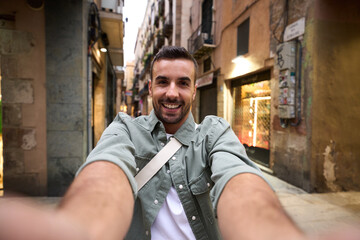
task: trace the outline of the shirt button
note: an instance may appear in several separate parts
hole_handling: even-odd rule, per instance
[[[192,220],[196,220],[196,216],[192,216]]]
[[[183,189],[183,185],[180,184],[179,187],[179,189]]]
[[[207,183],[207,186],[210,187],[211,186],[210,183]]]
[[[167,170],[167,172],[169,175],[171,171],[169,170]]]
[[[162,142],[159,144],[162,146],[166,145]]]
[[[172,157],[172,160],[176,160],[176,157]]]
[[[136,172],[139,172],[139,168],[136,168]]]
[[[148,236],[149,235],[149,231],[147,231],[144,233]]]
[[[158,204],[158,200],[156,199],[154,200],[154,204],[158,205],[156,204]]]

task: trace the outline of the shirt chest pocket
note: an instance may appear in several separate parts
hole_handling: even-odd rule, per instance
[[[147,157],[139,156],[140,155],[135,155],[136,168],[137,172],[138,172],[150,162],[151,158]]]
[[[211,179],[211,172],[210,168],[206,168],[198,177],[194,179],[189,182],[189,186],[191,191],[193,195],[199,195],[204,193],[210,191],[214,184]]]

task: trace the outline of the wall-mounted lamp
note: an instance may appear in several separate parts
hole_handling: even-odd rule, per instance
[[[101,40],[103,47],[100,48],[100,51],[106,53],[107,51],[107,46],[109,46],[109,40],[106,33],[104,31],[101,35]]]
[[[246,58],[242,55],[240,55],[230,61],[235,64],[234,67],[234,69],[231,75],[233,77],[234,77],[245,74],[251,71],[252,67],[253,67],[251,61],[250,62],[249,58]]]

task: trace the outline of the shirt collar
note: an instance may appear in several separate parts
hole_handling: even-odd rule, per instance
[[[191,112],[190,112],[187,119],[174,135],[175,138],[184,145],[188,146],[195,133],[195,124],[193,116]],[[162,123],[157,117],[154,111],[153,109],[149,115],[149,129],[152,133],[156,126],[160,126],[163,125]],[[164,127],[161,128],[165,129]]]

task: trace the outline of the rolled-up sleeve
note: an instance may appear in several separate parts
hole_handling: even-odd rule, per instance
[[[209,151],[209,162],[212,172],[212,180],[215,184],[211,191],[210,195],[212,200],[215,213],[217,216],[217,205],[221,194],[225,186],[230,179],[238,174],[247,173],[251,173],[257,175],[262,178],[267,182],[260,170],[248,157],[244,148],[226,121],[219,118],[219,122],[213,126],[211,133],[209,135],[208,147]]]
[[[137,194],[137,185],[134,176],[136,172],[136,163],[134,158],[135,152],[135,147],[131,141],[127,127],[124,123],[122,118],[118,115],[110,125],[106,128],[101,137],[95,148],[91,151],[85,162],[79,169],[76,175],[78,175],[85,167],[91,163],[98,161],[108,161],[113,163],[121,168],[126,175],[132,188],[135,198]]]

